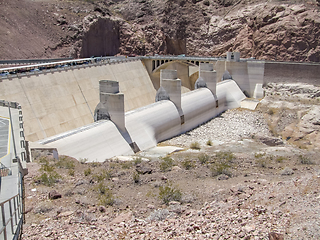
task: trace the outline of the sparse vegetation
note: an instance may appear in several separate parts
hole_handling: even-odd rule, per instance
[[[195,167],[195,165],[193,161],[189,159],[186,159],[181,162],[182,167],[186,169],[187,170],[189,170]]]
[[[312,164],[314,163],[307,157],[302,155],[301,155],[299,155],[298,158],[300,163],[303,164],[309,164],[307,165]]]
[[[223,174],[224,174],[230,177],[232,176],[232,173],[229,171],[230,165],[225,162],[216,162],[218,163],[213,163],[210,168],[211,173],[213,177]]]
[[[80,158],[79,161],[81,164],[85,164],[88,160],[87,158]]]
[[[203,153],[199,155],[198,154],[198,159],[201,164],[206,164],[209,160],[210,157],[208,157],[210,156],[204,153]]]
[[[140,181],[140,174],[136,171],[134,171],[133,175],[133,179],[134,183],[139,183]]]
[[[59,159],[56,165],[58,168],[73,169],[75,168],[75,164],[74,163],[70,158],[66,156],[61,156],[63,157],[59,157]]]
[[[120,163],[121,167],[124,169],[130,169],[132,166],[133,165],[131,161],[124,161]]]
[[[276,158],[276,162],[281,163],[286,159],[284,156],[279,156]]]
[[[115,200],[115,199],[111,190],[102,182],[101,182],[93,189],[98,192],[100,196],[99,197],[99,203],[104,206],[112,206],[114,204]]]
[[[208,146],[212,146],[212,142],[210,138],[206,143]]]
[[[111,177],[111,172],[104,169],[102,171],[93,175],[93,177],[97,182],[101,182],[105,180],[109,180]]]
[[[172,201],[181,201],[182,195],[181,191],[177,188],[171,185],[173,184],[169,183],[168,183],[164,186],[160,186],[159,189],[159,199],[163,201],[166,205],[167,204]]]
[[[84,175],[87,176],[91,174],[92,172],[91,168],[90,167],[84,170]]]
[[[41,166],[40,168],[40,172],[42,173],[36,180],[36,182],[38,182],[44,185],[49,186],[53,186],[61,177],[55,170],[55,166],[54,168],[53,164],[50,164],[48,159],[44,158],[41,158],[39,161]]]
[[[216,153],[216,157],[218,160],[219,161],[223,161],[232,162],[232,161],[235,157],[233,153],[229,151],[221,151]]]
[[[160,163],[160,170],[163,172],[170,171],[172,167],[174,164],[174,162],[172,158],[168,156],[164,157],[159,159],[161,160]]]
[[[142,158],[140,157],[135,157],[133,161],[134,165],[140,164],[142,162]]]
[[[200,150],[201,148],[199,142],[195,141],[197,142],[192,142],[190,146],[190,148],[196,150]]]
[[[69,168],[68,173],[70,176],[74,176],[75,172],[74,169],[70,169]]]

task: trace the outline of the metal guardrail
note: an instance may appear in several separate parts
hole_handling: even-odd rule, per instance
[[[54,72],[59,71],[71,69],[81,68],[102,65],[130,61],[135,61],[139,59],[136,57],[97,57],[93,58],[88,58],[72,60],[63,61],[46,63],[40,64],[20,66],[14,67],[4,68],[0,69],[0,80],[4,78],[11,78],[32,75],[37,74]]]
[[[72,60],[74,58],[55,58],[53,59],[27,59],[9,60],[0,60],[0,65],[15,65],[20,64],[18,65],[25,64],[29,64],[42,63],[55,62],[68,60]]]
[[[2,225],[0,229],[0,233],[1,239],[8,240],[8,237],[12,236],[13,238],[11,239],[18,239],[22,228],[23,220],[23,204],[22,197],[19,193],[9,199],[1,203],[0,202],[1,212],[1,217],[0,221],[2,222]]]

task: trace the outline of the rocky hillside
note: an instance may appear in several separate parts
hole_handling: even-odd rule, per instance
[[[227,51],[240,51],[243,57],[254,57],[258,59],[320,62],[320,56],[320,16],[319,12],[320,6],[319,0],[304,1],[300,0],[283,1],[277,0],[262,1],[252,0],[165,0],[161,1],[147,0],[58,0],[51,1],[42,0],[2,0],[0,4],[1,9],[0,20],[0,59],[6,59],[68,57],[84,57],[119,54],[124,55],[182,54],[193,55],[218,56],[223,55]]]

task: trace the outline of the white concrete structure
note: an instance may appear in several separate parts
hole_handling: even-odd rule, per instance
[[[81,128],[76,129],[72,131],[39,141],[39,143],[52,147],[57,148],[60,154],[67,155],[77,158],[88,158],[89,161],[103,161],[117,155],[122,155],[133,154],[131,143],[135,143],[140,150],[144,150],[155,146],[159,142],[177,135],[192,129],[216,116],[230,107],[239,107],[241,102],[245,97],[237,85],[233,80],[227,80],[217,84],[217,97],[219,101],[219,108],[216,107],[216,99],[210,90],[206,88],[201,88],[188,93],[183,94],[181,100],[181,108],[184,115],[184,124],[181,124],[181,120],[179,112],[175,104],[169,100],[163,100],[129,112],[125,113],[125,127],[127,131],[127,135],[123,135],[110,120],[102,120]]]

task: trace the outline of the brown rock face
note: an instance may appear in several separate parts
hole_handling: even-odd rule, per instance
[[[119,23],[108,18],[100,18],[88,27],[88,31],[85,32],[82,41],[81,52],[80,57],[101,56],[115,55],[119,53],[120,42],[119,35]]]
[[[319,1],[315,0],[305,1],[288,1],[284,3],[278,0],[264,1],[252,0],[248,1],[228,0],[168,0],[162,1],[142,0],[70,1],[56,0],[52,2],[47,1],[17,0],[5,0],[0,5],[3,10],[0,16],[0,29],[3,34],[0,35],[0,56],[4,59],[56,57],[83,57],[113,55],[119,54],[126,55],[180,54],[210,56],[219,56],[224,55],[226,51],[240,51],[242,57],[254,57],[258,59],[293,61],[305,61],[320,62],[320,26]]]

